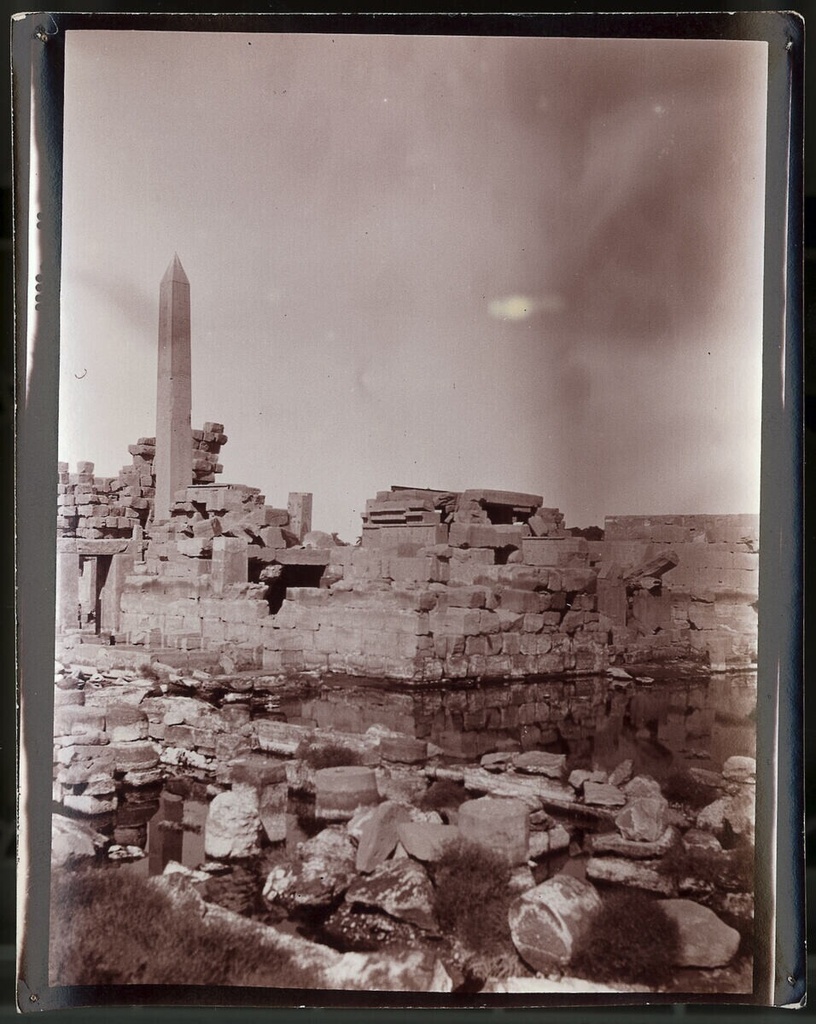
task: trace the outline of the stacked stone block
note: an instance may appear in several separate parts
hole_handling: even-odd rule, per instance
[[[58,536],[93,540],[131,537],[136,526],[145,527],[151,514],[155,492],[155,437],[143,437],[127,448],[132,458],[131,465],[122,467],[117,477],[95,477],[93,462],[79,462],[76,473],[71,473],[68,463],[58,463]],[[192,482],[199,485],[212,483],[223,468],[218,461],[221,447],[228,441],[221,424],[206,422],[202,430],[192,430],[191,440],[194,456]]]
[[[513,524],[461,524],[463,544],[480,541],[482,546],[433,545],[402,553],[363,547],[338,547],[331,551],[327,573],[332,585],[318,588],[289,588],[282,609],[262,625],[265,670],[276,672],[327,671],[426,682],[467,678],[497,679],[566,672],[597,672],[606,669],[606,648],[612,623],[598,612],[594,593],[596,573],[589,567],[585,541],[566,537],[551,542],[569,548],[569,557],[550,556],[551,562],[578,562],[558,568],[520,563],[495,564],[497,553],[506,548],[509,537],[521,548],[524,538],[521,528]]]
[[[68,463],[59,463],[57,532],[59,537],[92,540],[123,538],[131,538],[135,527],[144,526],[149,513],[151,493],[150,487],[143,489],[140,484],[133,486],[125,481],[121,475],[115,478],[94,476],[94,464],[90,462],[79,462],[76,473],[70,473]]]

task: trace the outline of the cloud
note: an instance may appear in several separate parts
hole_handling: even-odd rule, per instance
[[[492,300],[488,307],[490,315],[498,319],[516,321],[525,320],[537,312],[544,312],[551,313],[560,311],[564,306],[564,302],[561,296],[556,294],[547,295],[540,297],[533,297],[516,294]]]

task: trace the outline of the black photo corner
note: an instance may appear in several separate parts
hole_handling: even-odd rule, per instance
[[[0,374],[0,528],[3,532],[0,565],[0,646],[4,704],[0,720],[0,1022],[18,1019],[16,984],[17,851],[18,703],[16,698],[17,660],[17,579],[30,578],[31,566],[18,559],[16,518],[25,512],[15,505],[15,399],[19,403],[26,361],[14,348],[15,262],[10,74],[4,84],[0,213],[0,275],[2,330]],[[790,494],[801,536],[799,564],[803,566],[801,651],[804,703],[801,734],[805,777],[790,779],[791,789],[803,791],[806,849],[807,935],[811,948],[807,963],[810,982],[816,977],[816,923],[816,711],[809,693],[816,670],[816,637],[812,628],[816,529],[813,507],[816,498],[816,230],[816,59],[804,60],[802,248],[789,254],[794,276],[796,260],[801,257],[803,292],[801,308],[801,447],[790,454],[793,475],[800,474],[801,491]],[[282,1022],[305,1020],[312,1024],[366,1020],[414,1021],[441,1018],[454,1022],[506,1018],[532,1024],[544,1011],[554,1022],[652,1020],[687,1017],[705,1021],[777,1018],[785,1009],[699,1002],[684,1005],[627,1005],[623,1002],[600,1006],[535,1008],[519,1006],[483,1009],[452,1006],[441,1008],[400,1006],[389,1009],[353,1006],[302,1008],[255,1004],[244,991],[231,1006],[71,1006],[55,1011],[57,1021],[145,1021]],[[208,13],[201,6],[160,4],[158,9],[112,4],[100,9],[112,13]],[[288,6],[266,5],[253,13],[296,15],[303,13]],[[11,53],[10,24],[13,8],[6,6],[2,37],[7,53]],[[581,13],[585,10],[569,2],[549,12],[535,10],[545,21],[547,13]],[[807,42],[810,15],[816,15],[816,3],[800,5]],[[76,2],[61,5],[59,11],[82,13],[88,8]],[[816,1017],[816,1000],[810,997],[808,1006],[795,1012]],[[56,424],[44,448],[56,454]],[[685,7],[666,12],[679,18],[696,16]],[[43,14],[42,27],[47,36],[56,22]],[[740,6],[746,12],[768,10],[762,4]],[[793,129],[792,145],[802,144],[802,130]],[[800,738],[794,729],[790,742],[796,745]],[[434,12],[433,17],[445,20],[447,12]],[[41,475],[46,480],[52,469],[44,468]],[[479,18],[478,10],[469,9],[471,18]],[[227,13],[213,7],[211,13]]]

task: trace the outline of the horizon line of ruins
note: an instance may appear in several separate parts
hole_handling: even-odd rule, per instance
[[[367,500],[357,545],[311,529],[312,494],[290,492],[286,509],[270,507],[257,487],[218,483],[220,450],[227,441],[223,424],[212,421],[192,430],[190,284],[176,253],[161,282],[159,295],[156,433],[129,446],[132,462],[115,477],[94,476],[94,463],[59,464],[57,630],[82,642],[100,642],[174,652],[208,663],[206,651],[234,669],[280,672],[335,671],[420,682],[598,671],[619,660],[650,661],[682,656],[719,669],[755,666],[758,535],[758,515],[606,516],[603,530],[567,531],[559,509],[544,507],[542,495],[481,488],[461,492],[394,486]]]

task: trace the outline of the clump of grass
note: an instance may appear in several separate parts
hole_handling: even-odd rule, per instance
[[[141,984],[223,985],[304,988],[316,983],[285,952],[268,943],[250,940],[245,929],[200,915],[200,904],[191,896],[186,900],[172,900],[168,894],[131,872],[111,868],[57,873],[52,881],[50,944],[50,972],[53,983],[63,985]]]
[[[434,781],[428,788],[423,795],[420,802],[420,808],[424,810],[433,810],[440,811],[456,809],[465,801],[467,795],[462,785],[453,781],[444,779]]]
[[[580,976],[603,983],[618,983],[641,984],[656,988],[667,983],[671,976],[679,945],[679,935],[676,923],[668,916],[655,899],[641,892],[633,891],[606,895],[598,911],[593,915],[588,927],[577,943],[571,959],[571,968]]]
[[[363,760],[362,755],[357,751],[341,743],[318,744],[302,741],[297,750],[295,756],[303,760],[314,769],[320,769],[332,767],[351,766],[360,765]]]
[[[696,847],[685,848],[681,845],[676,845],[663,856],[656,867],[660,873],[672,878],[678,883],[691,878],[705,888],[739,892],[752,892],[754,875],[754,850],[748,843],[729,850],[721,850]]]
[[[683,806],[693,810],[700,810],[711,802],[714,798],[714,792],[713,788],[695,777],[688,769],[681,768],[670,771],[662,786],[663,794],[670,803]]]
[[[509,864],[502,856],[479,844],[461,840],[447,846],[444,853],[435,866],[433,879],[436,892],[435,903],[438,919],[443,932],[455,939],[470,953],[482,959],[493,959],[515,954],[509,929],[508,912],[511,897],[508,888],[511,872]]]

